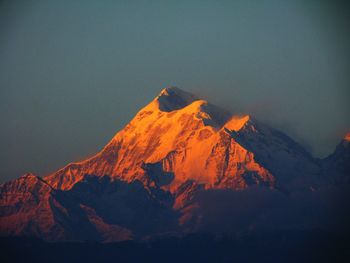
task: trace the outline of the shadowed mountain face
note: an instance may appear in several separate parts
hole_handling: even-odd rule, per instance
[[[350,184],[350,132],[344,138],[337,146],[334,152],[326,158],[323,163],[323,171],[327,177],[329,177],[331,181],[336,184]]]
[[[151,238],[155,236],[192,232],[203,228],[203,224],[213,225],[216,219],[207,208],[214,205],[207,202],[207,196],[220,192],[214,207],[226,202],[231,203],[231,198],[248,200],[251,196],[229,194],[237,191],[250,193],[250,189],[264,189],[269,198],[261,197],[261,190],[255,196],[271,204],[275,202],[275,195],[279,201],[296,192],[317,191],[332,182],[350,182],[347,178],[349,159],[348,139],[344,139],[333,155],[321,161],[315,159],[299,145],[286,135],[261,123],[250,116],[237,116],[177,88],[172,87],[165,89],[149,104],[139,111],[129,124],[116,134],[108,144],[96,155],[84,161],[70,164],[56,172],[43,178],[28,173],[16,180],[1,185],[0,208],[0,231],[2,235],[34,236],[53,241],[64,240],[94,240],[106,242],[134,239]],[[257,211],[261,214],[261,206],[248,211],[241,222],[250,222],[249,219],[255,216]],[[253,225],[247,223],[241,230],[251,229]],[[255,226],[262,223],[255,221]],[[216,196],[209,199],[216,200]],[[235,210],[234,206],[228,210]]]

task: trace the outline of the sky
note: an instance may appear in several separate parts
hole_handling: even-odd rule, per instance
[[[10,1],[2,0],[0,7],[0,182],[16,178],[29,171],[43,176],[60,168],[70,162],[84,159],[99,151],[139,110],[156,96],[162,88],[172,85],[194,93],[235,113],[248,113],[276,128],[280,129],[300,143],[316,157],[328,156],[350,127],[349,111],[350,57],[349,6],[340,1],[177,1]]]

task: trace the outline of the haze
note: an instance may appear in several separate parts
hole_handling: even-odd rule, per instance
[[[348,6],[337,1],[251,1],[134,1],[1,1],[0,6],[0,114],[1,121],[0,152],[0,172],[1,182],[18,177],[28,171],[43,175],[50,173],[70,162],[80,160],[97,152],[129,121],[138,110],[154,98],[165,86],[174,85],[197,94],[236,113],[247,112],[283,131],[302,144],[315,156],[322,157],[331,153],[336,145],[350,128],[349,114],[350,52]]]

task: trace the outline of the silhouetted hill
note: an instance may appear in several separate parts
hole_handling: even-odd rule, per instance
[[[239,237],[225,236],[218,237],[208,234],[196,234],[188,235],[182,238],[168,238],[145,242],[126,241],[117,243],[102,244],[95,242],[59,243],[48,243],[37,239],[27,238],[1,238],[0,243],[2,251],[2,263],[31,262],[39,263],[44,262],[56,263],[69,262],[99,263],[116,262],[221,262],[257,262],[261,263],[280,262],[288,263],[303,262],[350,262],[350,241],[349,236],[337,236],[318,230],[310,230],[308,231],[286,231],[266,233],[257,235],[248,235]]]

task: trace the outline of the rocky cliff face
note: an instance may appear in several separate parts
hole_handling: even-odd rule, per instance
[[[139,111],[129,124],[116,134],[112,139],[99,153],[85,161],[70,164],[56,172],[43,178],[28,174],[14,181],[1,185],[1,216],[0,220],[1,234],[10,235],[34,235],[49,240],[85,240],[116,241],[181,231],[181,227],[197,223],[192,213],[196,206],[195,197],[198,192],[214,189],[240,190],[255,186],[292,191],[316,186],[323,166],[327,167],[344,165],[343,155],[341,147],[321,165],[299,145],[286,135],[263,124],[248,115],[242,116],[233,115],[226,111],[177,88],[166,88],[149,104]]]

